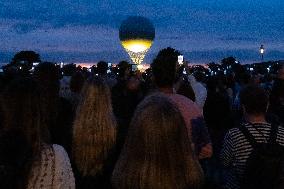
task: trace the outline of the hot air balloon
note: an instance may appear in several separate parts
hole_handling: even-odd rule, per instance
[[[144,17],[136,16],[131,16],[122,22],[122,23],[119,30],[119,37],[122,45],[126,51],[129,55],[134,64],[140,64],[142,63],[145,56],[152,44],[155,37],[155,29],[153,25],[150,20]]]

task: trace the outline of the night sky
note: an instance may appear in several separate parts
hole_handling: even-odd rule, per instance
[[[260,61],[258,50],[262,43],[266,49],[265,60],[275,60],[284,59],[284,0],[110,0],[106,1],[101,0],[0,0],[0,62],[9,62],[16,51],[33,50],[39,53],[43,60],[54,61],[81,62],[95,62],[101,60],[116,62],[123,59],[128,59],[128,55],[124,51],[120,44],[118,30],[121,22],[129,16],[145,16],[152,21],[156,29],[156,38],[153,45],[146,58],[146,62],[150,63],[152,59],[160,49],[169,46],[173,47],[181,51],[187,59],[194,63],[208,63],[212,61],[218,62],[226,56],[234,56],[243,63],[256,62]]]

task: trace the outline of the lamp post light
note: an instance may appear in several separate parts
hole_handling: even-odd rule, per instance
[[[262,62],[264,58],[264,54],[265,48],[264,50],[264,45],[261,45],[260,47],[260,51]]]
[[[182,65],[184,60],[184,59],[183,55],[179,55],[178,57],[178,61],[179,65]]]

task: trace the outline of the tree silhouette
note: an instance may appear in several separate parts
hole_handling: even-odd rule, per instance
[[[231,56],[232,57],[229,57],[222,59],[221,64],[223,68],[225,68],[229,66],[233,66],[231,65],[235,64],[236,60],[235,58]]]
[[[73,64],[68,64],[63,66],[62,70],[65,76],[72,76],[75,72],[76,74],[77,67],[76,69],[76,64],[72,63]]]
[[[23,71],[29,71],[32,67],[34,62],[41,62],[40,55],[33,51],[21,51],[17,53],[16,53],[13,58],[10,64],[12,65],[10,66],[20,67],[18,68],[23,69]]]
[[[221,66],[220,64],[216,64],[215,62],[209,62],[211,63],[207,64],[209,69],[212,71],[218,71],[218,68],[222,67]]]

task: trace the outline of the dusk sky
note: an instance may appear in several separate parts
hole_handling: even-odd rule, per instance
[[[284,0],[110,0],[106,1],[101,0],[0,0],[0,62],[9,62],[15,53],[22,50],[33,50],[40,54],[42,60],[49,61],[84,62],[95,62],[102,60],[113,62],[117,62],[124,59],[129,60],[128,56],[120,45],[118,30],[121,22],[129,16],[143,16],[149,18],[153,23],[156,29],[156,37],[151,49],[146,57],[146,62],[150,63],[152,59],[160,49],[170,46],[179,50],[184,54],[186,59],[194,63],[208,63],[212,61],[219,62],[223,57],[233,56],[243,63],[260,62],[260,56],[258,50],[262,43],[266,49],[265,60],[277,60],[284,59]]]

